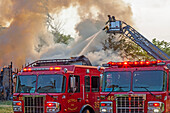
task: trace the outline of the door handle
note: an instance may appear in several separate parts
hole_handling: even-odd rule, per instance
[[[100,99],[99,95],[97,98],[98,102]]]
[[[83,99],[81,98],[77,98],[78,101]]]

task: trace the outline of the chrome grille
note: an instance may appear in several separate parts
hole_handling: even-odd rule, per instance
[[[44,97],[25,97],[24,100],[25,100],[24,103],[25,109],[25,113],[44,113]]]
[[[144,101],[146,98],[146,96],[144,95],[115,95],[116,99],[116,109],[117,113],[144,113]]]

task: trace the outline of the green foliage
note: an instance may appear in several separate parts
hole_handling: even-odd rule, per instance
[[[71,41],[75,40],[69,35],[65,35],[61,33],[61,29],[63,25],[62,26],[62,22],[59,21],[55,24],[53,23],[54,19],[48,12],[47,14],[46,23],[47,29],[53,36],[54,43],[62,43],[68,45],[70,42]],[[39,53],[45,48],[49,46],[48,42],[45,40],[45,36],[41,35],[39,36],[38,37],[38,41],[36,45],[34,47],[35,51]],[[1,25],[0,27],[1,29]]]
[[[9,106],[0,105],[0,113],[13,113],[13,109],[12,106],[13,105]]]
[[[69,41],[73,41],[75,39],[73,38],[69,35],[63,35],[65,34],[61,33],[61,30],[63,26],[63,25],[61,21],[58,21],[55,25],[53,22],[54,18],[49,14],[47,14],[47,22],[46,20],[47,24],[47,29],[49,29],[49,31],[53,34],[54,38],[53,39],[55,43],[62,43],[67,45],[71,42]]]
[[[0,101],[0,113],[13,113],[12,102],[13,101]]]
[[[12,101],[2,101],[1,99],[0,104],[1,105],[12,105]]]
[[[155,37],[152,41],[152,43],[162,50],[167,54],[170,56],[170,42],[165,42],[164,40],[162,41],[156,40],[156,39]]]
[[[54,37],[54,42],[57,43],[62,43],[68,45],[70,42],[71,41],[75,40],[69,35],[65,35],[60,33],[61,32],[56,31],[52,31],[52,33]]]
[[[144,50],[139,46],[131,40],[128,38],[124,36],[120,35],[118,38],[113,35],[110,35],[107,40],[106,39],[104,43],[103,44],[103,49],[105,50],[110,49],[114,51],[112,52],[117,52],[120,56],[121,57],[123,58],[121,59],[127,60],[125,59],[133,61],[136,60],[155,60],[152,56],[148,55],[146,51]],[[155,39],[153,39],[152,42],[162,50],[169,55],[170,55],[170,43],[168,42],[163,41],[159,41]]]

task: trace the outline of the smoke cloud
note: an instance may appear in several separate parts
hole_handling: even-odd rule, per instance
[[[13,61],[16,67],[20,67],[25,63],[31,60],[35,60],[41,58],[52,58],[57,57],[61,58],[68,57],[79,54],[82,51],[80,50],[72,53],[73,50],[76,51],[77,48],[75,48],[79,43],[84,41],[86,44],[86,39],[101,29],[107,20],[107,14],[114,15],[118,19],[125,21],[128,23],[132,24],[132,12],[130,6],[126,4],[121,0],[97,0],[99,1],[93,0],[4,0],[0,2],[0,25],[7,28],[3,29],[0,29],[0,67],[9,64],[10,61]],[[52,35],[47,31],[46,18],[47,20],[47,13],[54,14],[54,13],[58,14],[61,10],[69,7],[74,6],[78,7],[78,12],[81,22],[74,26],[76,31],[79,36],[77,40],[67,46],[63,44],[54,44],[52,39]],[[97,45],[89,47],[86,55],[90,57],[92,54],[96,54],[96,49],[98,53],[101,49],[101,42],[107,36],[103,33],[100,33],[97,38],[93,41],[92,45]],[[99,57],[106,57],[103,55],[104,51],[102,51],[101,54],[97,54],[99,59],[102,59]],[[43,38],[43,44],[41,45],[39,44],[42,40]],[[40,49],[41,46],[45,49]]]

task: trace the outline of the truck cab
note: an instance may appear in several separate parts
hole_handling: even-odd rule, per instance
[[[132,62],[128,61],[122,62],[110,62],[107,64],[108,68],[105,69],[103,74],[102,81],[102,89],[100,97],[101,100],[100,105],[100,112],[103,113],[157,113],[169,113],[170,111],[170,79],[169,75],[170,71],[170,61],[164,61],[158,60],[156,61],[138,61]]]
[[[22,71],[18,73],[17,78],[16,92],[13,95],[13,107],[14,113],[69,113],[73,113],[78,112],[82,113],[91,112],[89,113],[99,112],[99,106],[100,76],[102,72],[102,68],[99,72],[96,67],[87,65],[73,65],[73,63],[80,64],[84,64],[80,61],[68,60],[66,61],[62,59],[58,60],[53,60],[53,63],[51,63],[52,60],[37,62],[25,67]]]

